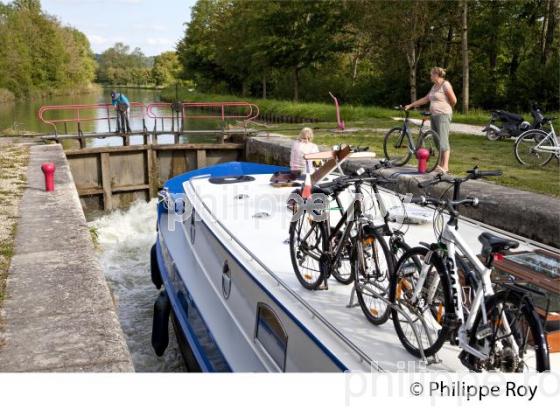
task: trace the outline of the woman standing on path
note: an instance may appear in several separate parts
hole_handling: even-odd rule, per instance
[[[452,117],[453,107],[457,104],[457,99],[450,82],[445,80],[445,70],[440,67],[433,67],[431,71],[430,79],[434,84],[429,93],[424,97],[405,106],[405,110],[430,103],[431,121],[431,128],[438,134],[441,154],[440,161],[435,170],[440,173],[447,173],[449,168],[450,147],[449,140],[449,130]]]

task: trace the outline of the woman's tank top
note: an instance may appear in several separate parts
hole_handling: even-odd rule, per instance
[[[445,92],[446,87],[449,87],[450,85],[446,80],[439,86],[435,83],[428,95],[430,102],[430,112],[435,115],[440,114],[452,114],[452,107],[447,96]]]

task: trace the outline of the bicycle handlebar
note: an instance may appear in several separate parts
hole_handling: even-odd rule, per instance
[[[371,182],[379,183],[380,182],[389,181],[382,177],[377,176],[373,176],[369,173],[363,177],[362,175],[344,176],[339,177],[332,181],[320,184],[319,187],[325,189],[332,189],[335,191],[339,191],[345,189],[349,186],[356,183]]]
[[[421,206],[433,205],[437,207],[446,207],[449,212],[454,216],[458,216],[458,213],[456,209],[459,206],[468,206],[477,207],[482,203],[479,199],[475,197],[468,197],[464,199],[460,200],[445,200],[437,198],[431,197],[419,196],[421,197],[414,197],[411,199],[411,203],[420,205]]]
[[[467,171],[467,173],[473,177],[469,179],[475,179],[487,177],[498,176],[502,176],[503,172],[500,170],[489,170],[485,171],[481,170],[477,167]]]
[[[431,180],[418,183],[418,187],[422,189],[431,186],[436,185],[443,182],[451,184],[457,184],[459,185],[469,180],[474,180],[482,178],[504,175],[501,170],[489,170],[485,171],[481,170],[477,167],[467,171],[467,176],[462,178],[457,178],[445,177],[441,174],[437,176]]]

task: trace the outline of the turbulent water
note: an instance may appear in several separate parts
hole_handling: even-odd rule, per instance
[[[170,324],[170,344],[163,357],[159,358],[154,353],[151,346],[151,333],[153,305],[158,293],[151,281],[150,272],[150,249],[156,238],[156,207],[155,200],[149,203],[137,202],[125,211],[118,210],[95,219],[88,224],[97,230],[99,245],[99,258],[117,304],[119,317],[132,357],[136,372],[163,372],[184,371],[182,359]]]

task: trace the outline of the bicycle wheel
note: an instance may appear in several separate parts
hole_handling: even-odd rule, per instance
[[[294,271],[299,281],[306,289],[313,290],[317,288],[323,280],[319,262],[322,254],[326,252],[328,243],[327,239],[327,231],[325,222],[320,222],[314,221],[312,217],[305,212],[298,220],[291,223],[289,233],[290,255]]]
[[[451,330],[446,316],[453,310],[448,277],[441,262],[436,263],[436,258],[432,257],[430,264],[423,263],[429,250],[423,247],[417,247],[409,250],[399,259],[394,274],[391,278],[390,291],[390,301],[399,308],[393,309],[392,317],[397,335],[407,351],[417,357],[421,357],[421,347],[426,357],[434,355],[448,338]],[[417,299],[413,297],[414,291],[419,282],[420,275],[423,270],[428,273]],[[416,333],[421,342],[420,348]],[[408,319],[402,312],[406,312]]]
[[[486,360],[481,360],[465,352],[461,353],[461,360],[468,368],[475,371],[490,370],[499,370],[503,372],[542,372],[550,370],[549,352],[542,324],[533,305],[524,294],[507,290],[490,297],[486,304],[487,320],[486,324],[483,323],[481,310],[476,316],[471,332],[469,344],[490,357]]]
[[[383,236],[374,231],[363,234],[361,240],[357,240],[354,247],[353,264],[353,274],[358,302],[364,314],[369,321],[376,325],[380,325],[386,322],[390,315],[390,309],[388,304],[378,297],[380,296],[387,300],[389,297],[390,278],[394,268],[393,261],[393,257]]]
[[[546,148],[550,149],[554,147],[554,144],[550,137],[543,130],[530,130],[520,135],[515,142],[514,151],[517,161],[523,165],[528,166],[544,166],[553,158],[553,151],[542,151],[538,148]]]
[[[496,141],[500,139],[501,137],[494,129],[490,128],[489,127],[486,131],[486,138],[490,141]]]
[[[395,127],[386,134],[384,138],[384,144],[383,148],[386,159],[390,160],[396,166],[401,166],[406,164],[410,159],[412,155],[409,148],[409,144],[411,139],[409,134],[401,128]]]
[[[419,142],[419,146],[428,150],[430,155],[428,159],[426,172],[432,172],[436,168],[439,163],[441,154],[439,142],[439,136],[434,131],[428,130],[422,134]]]

